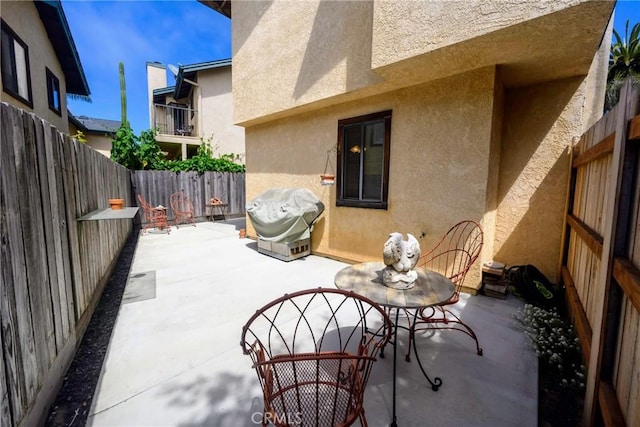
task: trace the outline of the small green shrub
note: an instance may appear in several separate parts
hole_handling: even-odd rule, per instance
[[[133,132],[128,123],[123,123],[116,132],[115,136],[112,141],[111,159],[129,169],[135,170],[139,169],[140,163],[137,151],[139,146],[138,143],[138,138]]]
[[[139,139],[139,145],[137,148],[136,154],[140,164],[141,168],[146,170],[157,169],[159,164],[163,159],[163,155],[159,146],[155,138],[155,133],[152,129],[141,131]]]

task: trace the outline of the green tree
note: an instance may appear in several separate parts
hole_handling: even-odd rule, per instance
[[[138,169],[140,164],[137,156],[138,144],[138,138],[133,132],[127,119],[126,110],[126,89],[125,80],[124,65],[121,61],[119,65],[121,108],[121,124],[119,128],[116,132],[115,137],[112,141],[111,159],[124,166],[130,169]]]
[[[618,103],[620,90],[626,78],[631,78],[634,85],[640,85],[640,23],[636,23],[629,34],[629,21],[627,20],[625,27],[625,34],[623,39],[614,28],[613,33],[613,38],[610,53],[605,104],[605,111],[610,109]]]

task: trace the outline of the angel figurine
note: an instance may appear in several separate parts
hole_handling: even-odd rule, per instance
[[[383,283],[387,286],[396,289],[409,289],[413,287],[417,278],[417,273],[414,269],[420,256],[420,246],[418,241],[412,234],[407,234],[407,240],[403,240],[403,234],[396,232],[390,234],[383,248],[383,259],[384,263],[387,267],[383,270]]]

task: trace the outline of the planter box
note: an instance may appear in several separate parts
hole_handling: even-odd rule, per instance
[[[287,243],[279,243],[267,241],[258,238],[258,252],[287,262],[293,260],[306,256],[310,254],[310,239],[304,239]]]

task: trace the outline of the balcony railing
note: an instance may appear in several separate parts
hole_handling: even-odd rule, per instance
[[[198,136],[199,132],[197,128],[197,110],[187,107],[158,104],[154,104],[154,126],[158,133],[166,135],[193,136]]]

